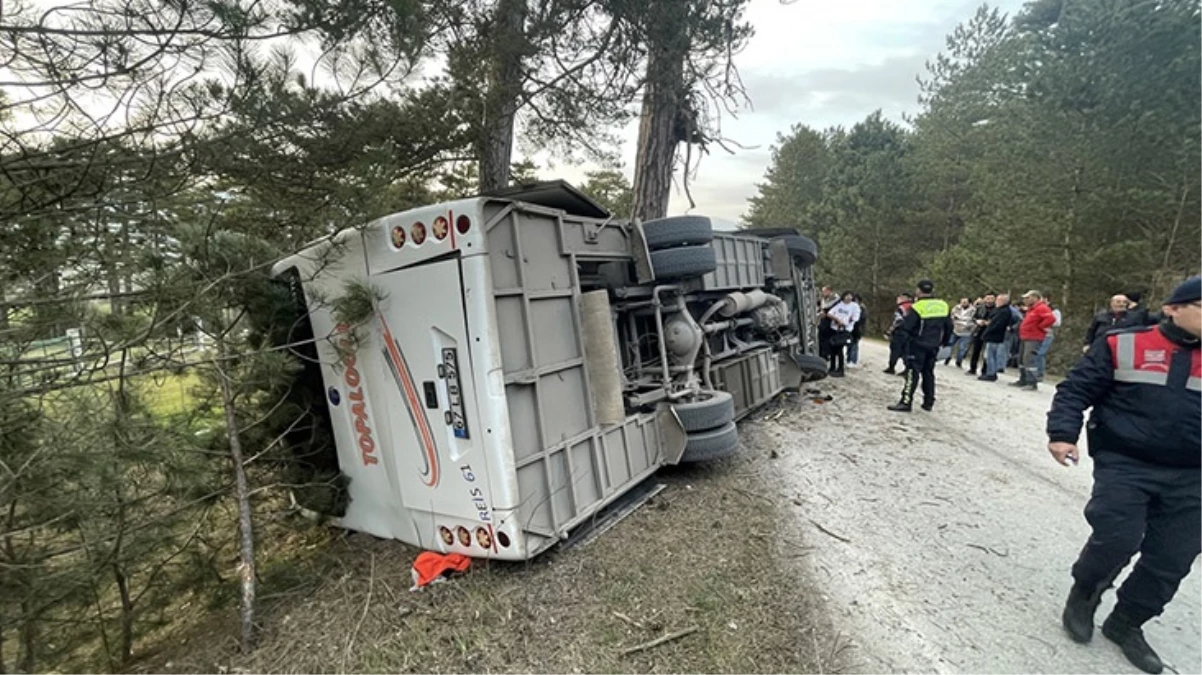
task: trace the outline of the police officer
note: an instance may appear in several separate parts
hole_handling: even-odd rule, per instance
[[[1202,412],[1202,366],[1198,341],[1202,331],[1202,277],[1195,276],[1178,287],[1167,300],[1158,326],[1131,328],[1100,337],[1059,388],[1048,416],[1049,451],[1062,466],[1078,460],[1077,442],[1085,409],[1093,408],[1087,427],[1089,449],[1094,461],[1094,486],[1084,514],[1093,531],[1072,570],[1074,581],[1061,620],[1071,639],[1083,643],[1092,639],[1095,613],[1102,595],[1137,551],[1141,556],[1118,591],[1116,608],[1101,626],[1103,635],[1119,645],[1130,662],[1147,673],[1160,673],[1164,665],[1143,636],[1142,625],[1162,612],[1202,549],[1202,456],[1200,431]]]
[[[935,365],[940,346],[949,342],[955,332],[948,305],[945,301],[933,298],[934,286],[932,281],[924,279],[917,284],[918,298],[911,307],[898,330],[902,335],[904,354],[907,368],[905,382],[899,403],[888,407],[890,411],[907,412],[912,410],[913,398],[921,377],[923,399],[922,408],[928,411],[932,410],[935,400]]]

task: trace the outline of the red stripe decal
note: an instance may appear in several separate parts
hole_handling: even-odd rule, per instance
[[[439,466],[436,445],[423,408],[410,374],[408,367],[384,317],[380,313],[379,318],[383,329],[387,350],[398,365],[397,372],[400,378],[404,396],[411,413],[418,426],[430,470],[427,481],[424,477],[422,482],[429,487],[435,487],[439,481]]]

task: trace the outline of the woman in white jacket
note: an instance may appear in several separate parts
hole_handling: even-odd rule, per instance
[[[852,339],[852,331],[860,316],[860,308],[854,301],[854,296],[850,291],[846,291],[842,294],[840,302],[835,305],[826,313],[831,320],[832,336],[831,334],[829,373],[831,377],[843,377],[845,366],[845,349]]]

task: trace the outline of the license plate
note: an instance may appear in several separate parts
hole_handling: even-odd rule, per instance
[[[462,391],[460,385],[457,351],[455,348],[443,348],[442,353],[442,364],[443,376],[446,382],[450,410],[445,413],[446,423],[451,426],[456,437],[466,439],[470,438],[463,402]]]

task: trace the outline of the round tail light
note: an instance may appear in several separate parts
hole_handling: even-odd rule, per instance
[[[470,229],[471,225],[471,221],[469,217],[465,215],[460,215],[456,220],[456,229],[459,234],[466,234]]]
[[[410,234],[412,240],[415,246],[419,246],[425,241],[427,232],[424,223],[418,222],[411,227]]]

